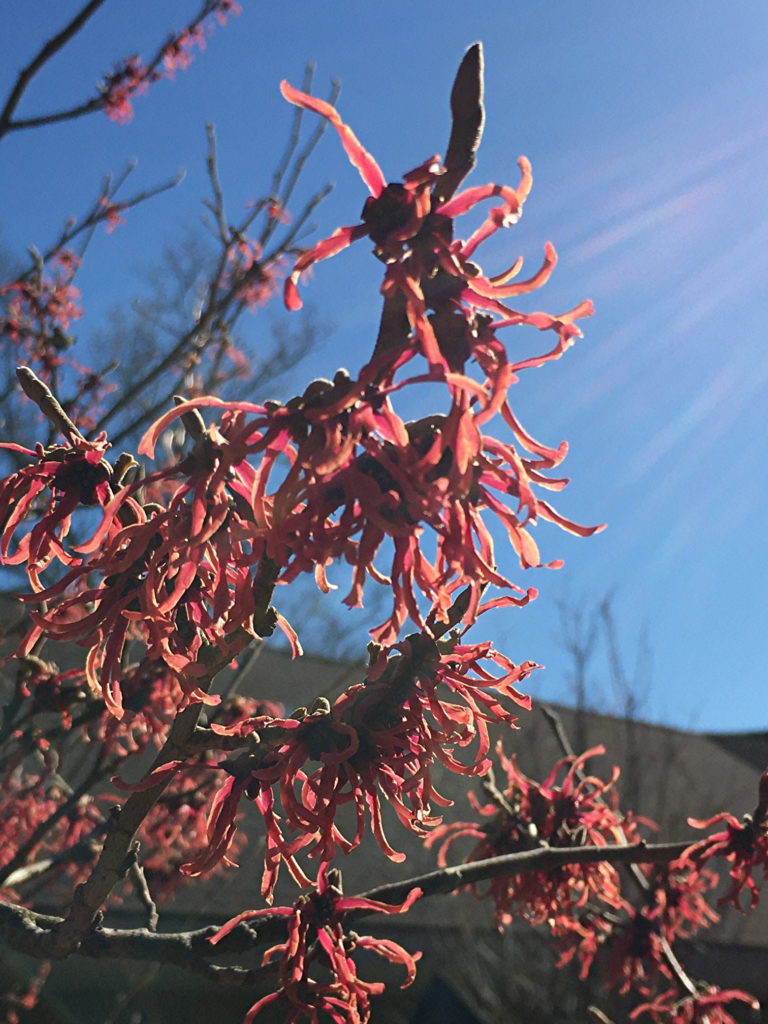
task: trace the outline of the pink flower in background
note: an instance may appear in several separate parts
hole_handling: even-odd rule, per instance
[[[100,204],[103,208],[101,216],[106,226],[107,233],[112,233],[117,227],[126,223],[125,218],[121,215],[127,210],[127,205],[123,203],[114,203],[105,197],[101,197]]]
[[[157,73],[150,73],[140,58],[135,54],[124,59],[105,80],[102,86],[104,111],[111,120],[119,124],[124,124],[131,120],[133,114],[132,99],[146,92],[151,81],[155,80]]]
[[[215,15],[217,20],[221,26],[225,24],[228,16],[236,16],[242,13],[242,6],[235,0],[217,0],[215,7]]]
[[[74,321],[83,315],[83,308],[79,305],[80,291],[72,282],[80,266],[80,259],[70,249],[60,249],[43,265],[37,266],[34,272],[0,287],[0,330],[16,347],[24,361],[36,364],[39,376],[46,381],[50,381],[51,374],[65,362],[63,352],[70,342],[65,333]]]
[[[167,77],[174,78],[177,70],[186,70],[192,62],[194,48],[204,49],[206,44],[205,35],[202,25],[198,25],[195,29],[186,30],[167,44],[163,51],[163,66]]]

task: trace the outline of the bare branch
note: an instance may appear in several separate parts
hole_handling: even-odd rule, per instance
[[[505,874],[516,874],[529,871],[547,872],[573,864],[604,863],[620,864],[665,863],[679,858],[690,845],[690,841],[656,844],[639,843],[613,846],[543,847],[535,850],[518,852],[490,859],[452,866],[406,881],[380,886],[359,895],[363,898],[394,904],[403,901],[414,886],[421,888],[424,896],[445,894],[466,886]]]
[[[0,115],[0,138],[10,130],[26,126],[26,122],[12,120],[15,111],[24,93],[32,80],[41,68],[74,37],[97,10],[105,4],[106,0],[90,0],[63,29],[44,44],[29,64],[21,70]]]
[[[137,895],[147,911],[147,929],[151,932],[156,932],[159,919],[157,907],[151,895],[143,869],[138,859],[140,844],[135,842],[132,852],[136,855],[129,869],[128,873]]]
[[[61,957],[75,951],[90,957],[123,957],[169,963],[197,972],[206,967],[208,958],[245,952],[265,943],[279,941],[285,933],[285,916],[263,917],[256,926],[244,921],[214,948],[208,942],[218,929],[215,925],[190,932],[163,934],[143,929],[124,930],[103,928],[83,929],[76,945],[64,944],[61,937],[66,930],[67,920],[34,912],[24,907],[0,902],[0,941],[17,950],[39,958]],[[357,896],[394,905],[403,901],[413,888],[420,887],[424,898],[447,894],[470,884],[507,874],[551,871],[568,865],[603,862],[617,864],[662,863],[677,859],[691,843],[680,842],[661,844],[637,844],[611,847],[591,846],[564,848],[544,848],[451,867],[396,883],[379,886]],[[240,984],[243,980],[242,968],[233,968],[234,974],[207,974],[220,982]],[[371,911],[359,910],[348,913],[347,920],[354,921],[369,915]],[[248,984],[255,984],[256,975],[249,972]]]
[[[76,119],[104,108],[105,97],[102,92],[70,108],[25,118],[13,119],[12,114],[29,82],[43,64],[71,39],[87,20],[107,0],[91,0],[75,19],[47,44],[42,49],[27,68],[22,71],[0,118],[0,138],[8,132],[34,128]],[[164,59],[167,41],[159,46],[151,60],[142,69],[142,81],[149,82],[158,79],[157,69]],[[185,26],[181,33],[193,33],[215,9],[215,0],[203,0],[197,14]],[[171,40],[177,38],[177,34],[171,36]],[[55,47],[47,52],[51,46]]]
[[[208,150],[206,158],[206,166],[213,196],[213,201],[206,201],[206,205],[214,215],[218,232],[218,239],[224,246],[228,246],[230,242],[230,233],[226,220],[224,205],[224,198],[219,176],[216,143],[216,136],[214,126],[209,123],[206,127]]]

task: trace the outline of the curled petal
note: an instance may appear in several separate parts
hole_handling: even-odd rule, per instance
[[[337,131],[340,137],[345,151],[351,163],[358,171],[373,197],[378,197],[386,186],[386,180],[378,164],[371,154],[364,148],[350,127],[345,124],[336,110],[331,104],[296,89],[284,80],[280,86],[283,97],[289,102],[314,112],[327,119]]]
[[[585,537],[591,536],[603,531],[606,527],[605,523],[590,527],[577,524],[567,519],[561,515],[546,502],[539,500],[537,506],[542,518],[550,521],[556,524],[566,531],[578,536]]]
[[[276,612],[276,623],[288,640],[291,648],[293,659],[303,656],[303,650],[297,634],[286,618],[278,612]]]
[[[400,904],[390,904],[365,898],[343,897],[338,900],[336,905],[340,911],[347,911],[359,909],[388,914],[406,913],[410,908],[423,893],[419,887],[412,888],[405,900]]]
[[[298,292],[297,285],[302,273],[315,263],[329,258],[337,254],[366,233],[365,225],[339,227],[332,235],[320,241],[300,256],[285,283],[284,296],[285,305],[289,310],[294,311],[302,308],[302,303]]]
[[[479,278],[473,279],[473,289],[481,294],[485,294],[491,297],[500,298],[505,298],[528,293],[541,287],[548,281],[557,263],[557,255],[553,245],[547,241],[545,245],[545,259],[539,270],[531,277],[526,280],[509,285],[502,285]]]
[[[153,459],[157,442],[161,434],[173,422],[189,411],[204,407],[210,407],[248,412],[260,415],[264,413],[264,407],[247,402],[234,401],[227,401],[211,396],[204,396],[182,402],[156,420],[143,436],[138,448],[138,453]]]

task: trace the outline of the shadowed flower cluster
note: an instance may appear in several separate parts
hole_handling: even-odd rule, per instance
[[[577,958],[580,964],[579,978],[585,979],[596,961],[600,961],[606,986],[616,988],[622,996],[632,991],[647,999],[658,995],[658,986],[676,981],[668,955],[672,942],[690,936],[720,919],[705,897],[717,886],[718,876],[711,872],[700,872],[678,862],[652,868],[647,876],[647,885],[641,887],[643,898],[639,906],[624,902],[621,915],[610,909],[593,904],[571,919],[562,917],[550,923],[551,935],[560,954],[559,967]]]
[[[493,801],[482,806],[471,792],[468,796],[473,807],[481,816],[492,819],[485,825],[461,821],[444,825],[434,831],[426,840],[428,847],[440,843],[438,865],[446,866],[448,849],[460,838],[473,838],[478,841],[465,861],[470,862],[547,846],[553,847],[604,846],[626,841],[627,822],[618,810],[612,789],[618,777],[617,767],[608,782],[584,773],[584,765],[589,758],[605,752],[603,747],[595,747],[580,756],[560,759],[542,783],[531,780],[518,768],[515,758],[507,758],[499,746],[498,755],[507,779],[502,792],[492,784],[486,787]],[[616,867],[606,863],[568,865],[544,873],[533,871],[491,879],[486,890],[470,887],[479,899],[493,898],[497,925],[500,929],[510,923],[515,913],[534,924],[574,920],[588,901],[617,910],[625,906]]]
[[[737,1024],[736,1019],[724,1008],[726,1004],[736,1002],[745,1003],[754,1010],[760,1010],[760,1004],[754,997],[740,990],[722,990],[714,986],[702,985],[700,994],[681,997],[677,989],[668,990],[653,1001],[638,1006],[630,1015],[630,1020],[635,1020],[647,1013],[656,1024]]]
[[[749,908],[754,909],[759,902],[760,888],[753,875],[756,870],[762,872],[762,881],[768,879],[768,829],[763,802],[768,791],[768,772],[761,777],[761,807],[754,817],[747,814],[741,822],[731,814],[722,812],[705,821],[689,819],[689,824],[698,828],[708,828],[723,821],[725,828],[693,844],[684,855],[683,860],[698,870],[712,858],[722,858],[730,863],[731,886],[727,894],[721,898],[720,903],[728,902],[741,911],[741,893],[746,890],[749,897]]]
[[[359,977],[354,959],[355,950],[368,950],[406,968],[405,988],[413,982],[420,953],[410,954],[394,941],[344,931],[344,915],[351,911],[373,911],[386,914],[405,913],[422,893],[414,888],[403,903],[395,906],[365,898],[342,896],[340,873],[322,862],[319,867],[315,892],[299,897],[293,907],[246,911],[226,923],[210,941],[215,945],[240,924],[264,916],[286,918],[287,940],[271,947],[263,954],[263,965],[278,961],[279,987],[252,1006],[243,1024],[249,1024],[264,1007],[276,1002],[286,1011],[285,1024],[299,1024],[304,1020],[318,1024],[323,1013],[341,1024],[366,1024],[371,1018],[370,997],[384,992],[383,982],[365,982]]]

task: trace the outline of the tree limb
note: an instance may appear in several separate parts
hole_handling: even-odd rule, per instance
[[[75,36],[95,12],[104,4],[107,0],[90,0],[61,31],[46,42],[31,61],[19,73],[15,84],[0,114],[0,138],[15,127],[20,127],[23,123],[12,121],[13,114],[29,84],[40,69]]]
[[[143,929],[117,929],[92,927],[91,892],[79,898],[67,919],[37,913],[26,908],[0,902],[0,940],[12,948],[43,959],[63,957],[74,951],[86,956],[161,961],[199,972],[201,959],[246,952],[266,942],[280,941],[285,932],[285,916],[264,917],[256,927],[244,921],[213,949],[208,940],[219,930],[216,925],[188,932],[162,934]],[[424,898],[449,893],[468,885],[506,874],[552,871],[567,865],[604,862],[613,864],[662,863],[677,859],[691,844],[685,842],[618,846],[547,847],[450,867],[400,882],[379,886],[362,893],[358,897],[393,904],[401,903],[414,888],[421,888]],[[115,857],[111,850],[93,884],[97,890]],[[370,911],[354,911],[346,915],[349,921],[369,915]],[[128,827],[123,821],[113,835],[125,835]],[[130,800],[147,797],[149,790],[133,794]],[[218,981],[232,983],[226,974],[215,974]],[[73,931],[85,920],[87,925],[80,934]],[[239,968],[232,978],[240,985]],[[77,908],[88,907],[89,917]],[[120,818],[126,815],[127,803]]]

